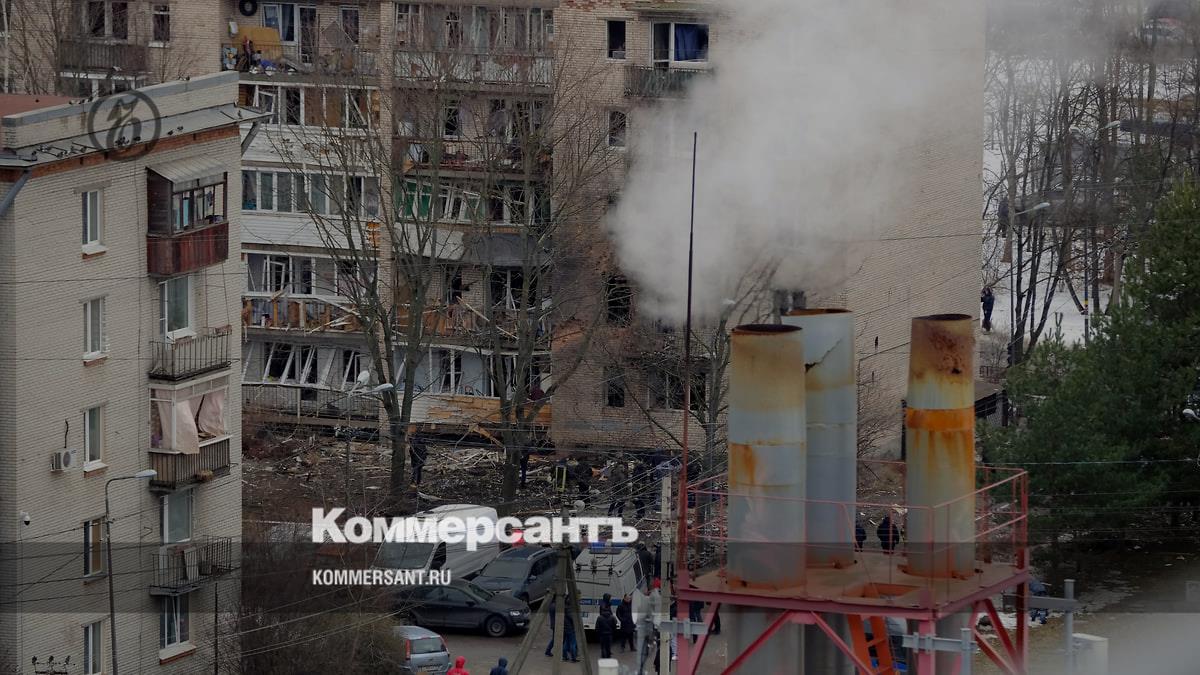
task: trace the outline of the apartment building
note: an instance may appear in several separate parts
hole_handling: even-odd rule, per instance
[[[5,672],[212,672],[234,672],[239,642],[219,635],[233,629],[240,582],[232,572],[238,564],[241,531],[239,317],[242,267],[237,257],[241,233],[240,122],[253,117],[237,107],[237,75],[219,73],[147,87],[97,102],[31,95],[1,96],[0,205],[0,401],[0,541],[5,552],[0,567],[0,668]],[[117,664],[109,644],[115,629]]]

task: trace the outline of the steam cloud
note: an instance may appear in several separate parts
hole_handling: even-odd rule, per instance
[[[982,18],[980,13],[955,9],[959,0],[853,0],[835,3],[814,3],[795,0],[722,0],[717,6],[710,60],[713,77],[694,79],[686,98],[631,113],[630,169],[624,192],[609,219],[621,265],[640,289],[639,311],[677,321],[685,309],[692,131],[699,132],[696,187],[695,310],[700,317],[714,315],[769,259],[780,262],[775,287],[804,290],[811,296],[835,291],[869,254],[855,243],[885,235],[918,196],[911,163],[920,150],[921,128],[936,127],[938,111],[953,92],[947,85],[966,31],[977,31],[982,48],[982,24],[956,25]]]

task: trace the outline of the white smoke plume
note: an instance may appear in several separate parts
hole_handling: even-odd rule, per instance
[[[780,258],[778,287],[807,290],[812,296],[841,286],[862,260],[853,261],[853,243],[886,235],[904,205],[919,197],[909,164],[920,151],[921,128],[936,127],[938,111],[952,91],[949,72],[966,49],[982,50],[982,11],[962,11],[972,0],[852,0],[833,3],[796,0],[723,0],[717,4],[710,55],[712,77],[695,80],[685,99],[631,112],[630,170],[624,193],[609,217],[621,265],[640,288],[640,312],[677,320],[685,308],[687,236],[693,130],[699,133],[696,193],[695,308],[698,316],[712,315],[768,257]]]

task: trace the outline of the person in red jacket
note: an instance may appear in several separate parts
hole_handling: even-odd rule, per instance
[[[460,656],[455,658],[455,667],[447,671],[446,675],[470,675],[468,670],[465,669],[466,657]]]

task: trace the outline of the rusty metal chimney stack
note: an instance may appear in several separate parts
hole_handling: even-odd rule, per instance
[[[857,394],[854,317],[847,309],[795,309],[782,318],[784,324],[800,327],[806,362],[807,469],[806,490],[808,500],[806,518],[807,566],[846,568],[854,564],[854,537],[857,455]],[[840,675],[854,672],[851,663],[821,629],[815,626],[805,626],[804,672]],[[848,642],[851,636],[844,615],[826,614],[823,619]]]
[[[800,329],[790,325],[743,325],[732,330],[731,343],[728,426],[729,459],[727,521],[728,525],[727,582],[730,586],[769,590],[803,587],[805,576],[806,420],[804,372],[805,362]],[[790,625],[777,632],[740,668],[743,673],[773,672],[782,664],[803,664],[803,634],[799,625]],[[747,647],[776,619],[770,611],[751,607],[735,607],[730,618],[730,654],[738,654]]]
[[[914,318],[912,324],[905,433],[908,451],[906,466],[906,495],[910,509],[907,519],[909,573],[929,577],[971,576],[974,572],[975,549],[974,501],[965,497],[975,491],[974,412],[975,333],[973,320],[967,315],[948,314]]]

